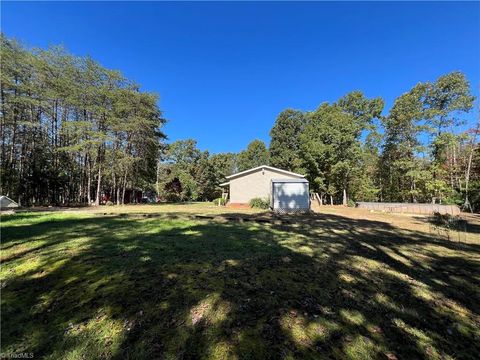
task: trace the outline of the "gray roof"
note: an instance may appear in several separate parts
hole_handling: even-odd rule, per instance
[[[228,180],[237,177],[241,176],[257,171],[261,170],[266,169],[270,170],[297,177],[302,178],[304,177],[304,175],[296,173],[281,169],[266,165],[263,165],[253,168],[234,174],[224,177]]]
[[[14,201],[6,196],[1,195],[0,198],[0,209],[5,209],[14,208],[18,207],[18,204]]]

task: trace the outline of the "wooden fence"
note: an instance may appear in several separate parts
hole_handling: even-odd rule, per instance
[[[400,213],[423,214],[430,215],[434,213],[456,215],[460,214],[460,208],[455,205],[424,204],[412,203],[390,203],[368,202],[357,202],[356,207],[370,210]]]

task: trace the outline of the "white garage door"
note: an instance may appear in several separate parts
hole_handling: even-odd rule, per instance
[[[273,210],[281,212],[286,212],[309,211],[309,195],[308,182],[306,181],[289,182],[285,181],[272,181],[272,186]]]

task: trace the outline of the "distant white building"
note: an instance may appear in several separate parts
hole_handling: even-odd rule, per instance
[[[18,204],[14,201],[6,196],[1,195],[0,198],[0,210],[10,210],[16,208],[18,208]]]
[[[308,211],[310,207],[309,192],[309,184],[304,175],[265,165],[263,165],[225,177],[229,181],[219,185],[225,189],[229,197],[229,205],[233,206],[235,205],[248,204],[251,199],[256,198],[269,199],[273,210],[281,212],[285,212]]]

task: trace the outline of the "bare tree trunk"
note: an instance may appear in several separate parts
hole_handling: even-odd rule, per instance
[[[450,183],[451,189],[453,192],[454,188],[454,173],[453,158],[450,163]]]
[[[116,204],[119,205],[121,204],[121,187],[119,183],[119,186],[117,188],[116,200]]]
[[[5,97],[4,96],[4,90],[2,86],[0,89],[0,100],[2,112],[3,117],[2,115],[0,118],[0,134],[1,142],[0,163],[3,169],[5,162],[6,149],[5,146],[5,131],[4,133],[5,125],[5,119],[7,115],[5,108],[4,101]],[[3,186],[3,182],[0,182],[0,194],[6,193],[5,192]]]
[[[469,181],[473,156],[475,148],[475,144],[476,138],[480,130],[480,119],[479,122],[478,122],[470,143],[470,151],[468,159],[467,168],[465,176],[465,201],[463,206],[469,208],[473,214],[473,210],[470,204],[468,197],[469,185]]]
[[[458,140],[457,143],[454,144],[453,149],[453,160],[452,158],[453,166],[453,180],[454,184],[459,185],[458,179],[457,164],[457,156],[456,151]]]
[[[345,187],[343,190],[343,205],[346,206],[348,205],[347,194]]]
[[[111,197],[110,201],[113,203],[115,203],[116,192],[116,188],[117,188],[115,172],[113,172],[113,185],[112,190]]]
[[[411,194],[410,193],[412,203],[416,203],[417,201],[415,196],[416,184],[414,179],[412,177],[412,180],[410,184],[410,188]]]
[[[98,167],[98,171],[97,184],[96,195],[95,206],[99,206],[100,204],[101,186],[102,173],[101,172],[101,165],[99,162]]]
[[[86,171],[85,171],[87,167],[87,161],[86,163],[87,158],[86,155],[85,158],[83,160],[83,167],[81,172],[80,181],[78,200],[79,203],[83,203],[85,199],[84,193],[85,191],[85,180],[84,176]],[[78,155],[80,156],[80,159],[82,159],[82,155]]]
[[[15,167],[15,149],[17,133],[17,121],[16,116],[14,116],[14,120],[12,137],[10,150],[9,153],[9,158],[8,162],[7,171],[11,171],[13,174],[13,171]],[[13,188],[13,182],[10,182],[9,186],[7,186],[7,196],[10,196],[10,193],[14,191]]]
[[[121,204],[124,205],[125,201],[125,197],[127,182],[127,170],[125,170],[123,182],[123,188]]]
[[[333,201],[333,197],[334,196],[330,195],[330,205],[334,206],[332,205],[334,205]]]
[[[87,199],[88,205],[91,205],[91,167],[90,158],[88,161],[87,178],[87,190],[86,188],[87,194]]]
[[[57,151],[56,153],[57,145],[57,137],[58,121],[57,116],[58,118],[58,100],[54,100],[53,107],[53,112],[51,122],[51,127],[52,137],[51,142],[53,150],[54,148],[52,162],[54,171],[56,177],[58,173],[57,168],[58,170]],[[53,203],[57,204],[58,200],[57,186],[57,182],[54,182],[52,191],[53,191],[52,197]]]
[[[17,107],[14,107],[13,114],[13,124],[12,129],[13,127],[13,132],[11,136],[11,145],[9,153],[9,165],[13,165],[14,155],[15,145],[16,141],[17,129],[17,111],[18,113]],[[17,95],[17,92],[15,89],[15,94],[14,99]]]
[[[156,183],[157,199],[160,194],[159,181],[159,174],[160,166],[160,162],[158,159],[157,164],[156,179]]]
[[[83,179],[80,180],[80,181],[78,193],[78,199],[77,199],[80,204],[82,202],[83,190]]]

